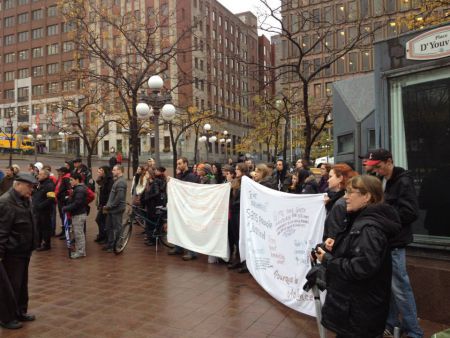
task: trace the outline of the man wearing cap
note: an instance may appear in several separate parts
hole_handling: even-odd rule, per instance
[[[391,336],[393,331],[394,327],[401,327],[402,331],[409,337],[414,338],[419,338],[423,337],[423,332],[418,323],[416,306],[413,292],[410,283],[406,268],[406,262],[405,247],[413,241],[411,224],[418,218],[418,202],[414,186],[413,178],[409,172],[403,168],[394,166],[391,152],[385,149],[378,149],[368,154],[366,166],[372,166],[374,172],[380,176],[384,192],[384,198],[385,202],[395,208],[400,217],[402,228],[401,232],[394,238],[390,241],[392,260],[392,286],[391,303],[384,336]],[[399,320],[399,313],[403,319],[401,324]]]
[[[35,321],[35,316],[27,313],[28,307],[28,270],[31,254],[36,247],[37,233],[33,217],[31,205],[31,197],[34,187],[37,183],[36,179],[30,174],[20,173],[15,178],[12,189],[0,197],[0,326],[7,329],[17,329],[22,327],[22,321]]]

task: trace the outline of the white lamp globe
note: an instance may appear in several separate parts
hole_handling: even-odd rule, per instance
[[[199,139],[199,141],[203,143],[204,142],[207,140],[206,136],[201,136]]]
[[[34,122],[31,127],[32,130],[36,130],[38,127]]]
[[[209,142],[213,143],[216,142],[217,138],[216,136],[212,136],[209,138]]]
[[[161,110],[162,118],[167,121],[172,121],[176,114],[176,109],[174,105],[172,104],[165,104],[162,108]]]
[[[211,130],[211,125],[208,123],[206,123],[203,128],[206,132],[207,131]]]
[[[227,143],[231,143],[231,139],[227,139],[226,142]]]
[[[228,131],[226,130],[224,131],[223,132],[223,133],[225,136],[228,135]]]
[[[33,135],[32,134],[28,134],[27,137],[31,139],[33,139]]]
[[[40,134],[39,134],[35,137],[38,139],[42,139],[44,137]]]
[[[143,119],[148,118],[150,115],[150,107],[145,103],[140,103],[136,106],[136,110],[138,117],[138,118]]]
[[[223,138],[222,138],[218,141],[221,143],[225,143],[225,139]]]
[[[158,75],[154,75],[149,78],[148,83],[149,88],[153,90],[158,90],[162,88],[163,86],[163,82],[162,78]]]
[[[62,132],[59,132],[58,135],[62,137],[62,136],[66,135]]]

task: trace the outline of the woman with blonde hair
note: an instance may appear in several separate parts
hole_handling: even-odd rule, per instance
[[[265,164],[262,164],[262,163],[257,165],[254,172],[255,172],[254,180],[262,185],[272,189],[277,190],[276,182],[274,180],[272,176],[272,172],[270,168]]]

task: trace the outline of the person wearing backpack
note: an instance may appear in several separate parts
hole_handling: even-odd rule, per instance
[[[71,174],[70,179],[70,183],[73,189],[72,195],[69,198],[68,204],[61,209],[65,213],[70,213],[71,217],[75,240],[75,251],[71,255],[71,259],[78,259],[86,256],[85,241],[85,234],[84,229],[87,216],[88,198],[88,189],[82,182],[82,175],[76,172]]]

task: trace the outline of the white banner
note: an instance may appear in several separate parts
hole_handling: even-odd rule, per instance
[[[240,225],[240,251],[241,261],[246,260],[248,269],[258,283],[273,297],[290,308],[315,317],[315,306],[312,292],[304,292],[303,287],[306,281],[305,276],[311,267],[309,256],[311,248],[322,241],[323,229],[326,214],[323,194],[301,195],[284,193],[270,189],[252,181],[246,177],[242,178],[241,194]]]
[[[192,251],[204,254],[223,258],[228,261],[229,256],[228,235],[228,221],[230,188],[230,184],[201,184],[186,182],[171,178],[167,184],[168,202],[167,206],[168,214],[168,242]]]

